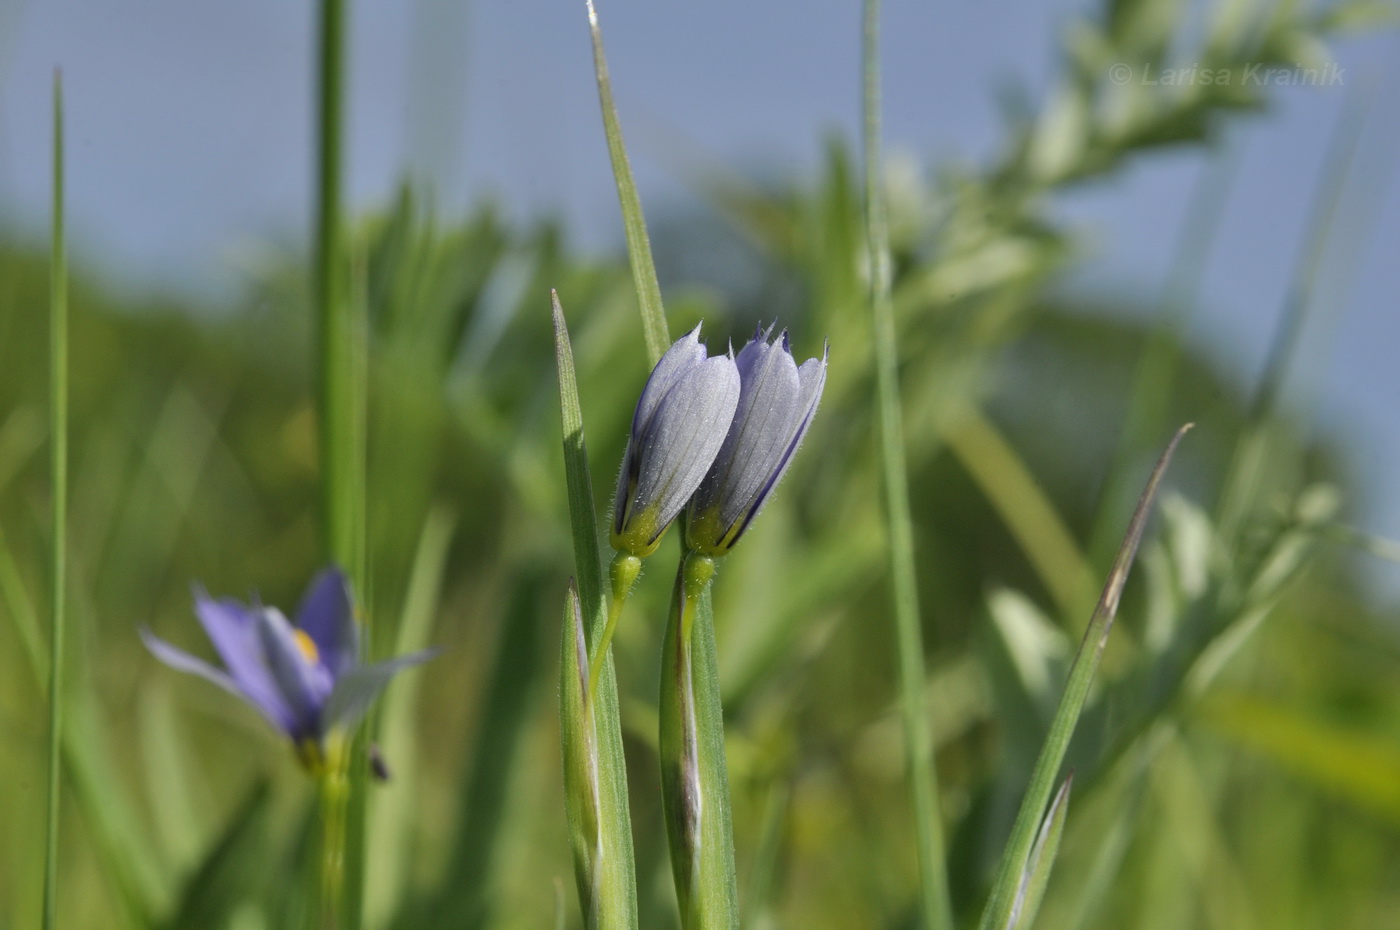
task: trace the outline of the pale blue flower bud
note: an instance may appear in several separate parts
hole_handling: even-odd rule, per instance
[[[717,557],[726,554],[745,531],[787,469],[814,416],[825,384],[827,357],[809,359],[799,367],[793,359],[786,330],[770,343],[771,329],[756,334],[735,359],[741,380],[741,393],[735,416],[720,452],[689,504],[686,534],[687,547],[697,553]]]
[[[697,327],[670,347],[655,367],[638,401],[617,487],[611,535],[613,548],[643,558],[655,550],[663,533],[695,491],[724,442],[740,398],[740,376],[732,356],[708,357]]]

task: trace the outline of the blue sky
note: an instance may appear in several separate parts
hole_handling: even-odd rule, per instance
[[[311,180],[311,4],[269,0],[222,4],[166,0],[12,0],[0,7],[0,212],[6,225],[41,234],[47,220],[49,79],[54,65],[63,66],[68,104],[69,199],[76,250],[122,281],[210,294],[235,290],[260,249],[305,241]],[[582,2],[362,0],[353,5],[349,187],[358,205],[384,201],[405,169],[431,176],[448,203],[462,206],[490,194],[517,215],[560,214],[577,243],[596,250],[616,248],[621,232],[600,128]],[[812,172],[829,130],[853,134],[858,116],[858,3],[604,0],[601,10],[615,86],[645,202],[655,207],[685,196],[667,165],[665,140],[677,131],[723,162],[774,172]],[[1196,338],[1222,346],[1247,380],[1262,358],[1292,275],[1328,140],[1349,92],[1369,76],[1394,84],[1398,43],[1390,36],[1341,43],[1335,50],[1343,87],[1286,89],[1272,112],[1244,123],[1231,141],[1243,150],[1196,320]],[[1005,0],[970,3],[885,0],[886,144],[924,161],[984,154],[1001,138],[995,90],[1010,79],[1035,90],[1055,72],[1055,36],[1083,4]],[[1314,340],[1304,382],[1317,385],[1322,422],[1353,439],[1370,486],[1400,488],[1400,310],[1400,187],[1358,193],[1376,216],[1367,242],[1337,250],[1341,266],[1354,260],[1349,296],[1333,334]],[[1156,293],[1201,159],[1185,154],[1153,158],[1066,202],[1061,207],[1089,236],[1093,270],[1074,279],[1079,288]],[[1400,539],[1400,489],[1363,502],[1362,527]],[[1382,159],[1400,116],[1384,102],[1368,126],[1361,158]]]

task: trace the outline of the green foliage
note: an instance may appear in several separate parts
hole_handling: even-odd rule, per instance
[[[572,869],[553,664],[577,645],[558,608],[571,573],[590,634],[603,617],[594,503],[578,504],[586,465],[611,474],[647,364],[633,274],[624,261],[581,260],[555,225],[513,226],[490,206],[448,218],[410,192],[344,228],[350,295],[362,300],[366,332],[365,609],[376,654],[438,642],[446,655],[389,691],[379,734],[395,779],[370,790],[367,927],[578,925],[572,895],[555,891]],[[893,328],[926,671],[919,685],[938,762],[953,914],[968,926],[984,905],[1108,557],[1090,528],[1125,524],[1121,502],[1099,493],[1108,467],[1139,484],[1162,434],[1118,453],[1139,354],[1158,325],[1123,313],[1134,301],[1065,307],[1048,296],[1051,281],[1086,258],[1054,209],[1057,196],[1173,146],[1186,151],[1267,106],[1266,91],[1112,85],[1107,66],[1309,61],[1330,32],[1366,21],[1376,5],[1215,4],[1194,27],[1179,3],[1124,1],[1071,29],[1043,106],[1011,113],[1005,144],[983,165],[886,172]],[[1348,451],[1279,408],[1257,488],[1225,534],[1213,508],[1253,400],[1220,361],[1183,347],[1175,379],[1152,400],[1161,422],[1198,421],[1165,494],[1064,762],[1076,771],[1073,805],[1055,804],[1038,864],[1055,858],[1036,928],[1371,928],[1400,906],[1394,748],[1400,735],[1393,617],[1364,584],[1344,521],[1365,495],[1347,469]],[[72,282],[68,612],[75,632],[62,743],[61,926],[288,928],[315,913],[304,891],[316,866],[312,791],[282,745],[210,687],[166,674],[138,646],[139,624],[196,649],[188,586],[291,604],[321,560],[311,281],[295,256],[271,264],[243,302],[225,310],[119,299],[77,267]],[[789,476],[713,588],[713,629],[744,926],[907,928],[919,910],[920,874],[906,777],[874,409],[875,348],[869,329],[862,177],[845,142],[832,141],[819,177],[768,191],[725,176],[702,181],[761,282],[668,280],[666,255],[697,248],[685,230],[654,237],[674,323],[738,337],[778,311],[802,349],[829,335],[833,358],[820,416]],[[0,925],[40,923],[44,786],[50,536],[46,258],[14,244],[0,252],[0,777]],[[600,690],[616,835],[636,861],[635,925],[664,930],[676,921],[661,802],[656,677],[672,578],[661,570],[640,578]],[[560,448],[548,289],[569,308],[577,411],[587,410],[589,443]]]

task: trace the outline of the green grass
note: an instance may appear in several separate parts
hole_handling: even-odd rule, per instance
[[[892,291],[892,268],[882,175],[881,115],[878,0],[864,0],[863,101],[866,233],[868,244],[871,312],[880,458],[896,635],[907,776],[914,814],[913,829],[917,840],[922,926],[928,930],[950,930],[954,925],[946,875],[947,869],[937,771],[928,734],[928,711],[924,694],[925,662],[903,428],[904,414],[900,399],[897,340]]]
[[[1200,268],[1224,255],[1209,208],[1260,156],[1244,146],[1203,183],[1169,298],[1064,294],[1065,273],[1096,262],[1057,206],[1070,185],[1094,185],[1160,151],[1216,160],[1204,127],[1270,117],[1219,90],[1108,86],[1106,63],[1197,52],[1198,29],[1134,2],[1076,24],[1064,67],[983,159],[957,165],[929,160],[918,177],[882,169],[875,47],[866,52],[866,138],[831,140],[817,173],[764,186],[715,175],[705,188],[728,231],[690,222],[654,224],[656,255],[731,246],[756,278],[667,279],[665,316],[598,41],[597,80],[631,256],[583,257],[554,223],[517,224],[491,206],[451,215],[413,189],[363,214],[342,208],[345,7],[327,3],[316,242],[267,269],[233,312],[121,296],[83,262],[65,263],[59,195],[51,246],[0,245],[0,750],[0,926],[242,929],[320,926],[316,790],[261,720],[206,684],[169,673],[140,649],[138,626],[202,650],[188,586],[289,607],[328,556],[351,566],[378,655],[437,643],[445,654],[388,691],[377,734],[395,778],[366,790],[365,886],[348,874],[340,926],[400,930],[451,925],[483,930],[586,925],[568,881],[577,848],[605,848],[594,927],[679,927],[667,842],[658,687],[677,543],[665,542],[638,581],[603,667],[593,713],[594,754],[561,779],[561,725],[585,732],[579,656],[607,622],[594,476],[610,486],[639,388],[672,323],[739,340],[777,313],[804,350],[831,339],[831,370],[819,417],[784,482],[714,581],[697,641],[705,686],[711,778],[726,781],[732,843],[711,844],[744,927],[878,928],[1013,923],[1045,930],[1369,929],[1400,906],[1397,800],[1394,606],[1367,585],[1363,561],[1397,548],[1346,528],[1373,489],[1356,480],[1352,447],[1287,403],[1269,407],[1270,440],[1227,531],[1217,510],[1239,438],[1260,417],[1228,351],[1178,339]],[[1075,661],[1084,616],[1126,508],[1103,486],[1140,487],[1157,425],[1197,421],[1165,482],[1122,596],[1106,649],[1107,600]],[[1243,13],[1212,4],[1199,12],[1213,61],[1280,60],[1328,36],[1327,23],[1285,6]],[[1316,202],[1337,204],[1328,253],[1374,233],[1325,179]],[[1309,322],[1342,298],[1322,272],[1313,277]],[[907,752],[939,762],[937,795],[908,766]],[[1142,361],[1169,346],[1174,377]],[[71,330],[57,330],[71,270]]]
[[[64,228],[64,167],[62,77],[55,73],[53,89],[52,197],[49,306],[50,428],[50,489],[51,499],[50,612],[47,779],[43,895],[43,926],[47,929],[57,926],[62,754],[66,708],[65,668],[67,559],[68,487],[68,308],[66,242]]]

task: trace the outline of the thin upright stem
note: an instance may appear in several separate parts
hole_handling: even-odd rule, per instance
[[[53,154],[52,231],[50,269],[50,399],[52,527],[50,614],[49,718],[48,767],[42,926],[47,930],[56,926],[61,753],[64,718],[64,666],[66,569],[68,382],[68,309],[64,212],[64,175],[62,93],[61,75],[55,71],[53,95]]]
[[[321,809],[321,838],[319,878],[321,903],[320,918],[323,930],[334,930],[339,924],[341,899],[344,893],[345,869],[345,845],[347,810],[348,782],[344,766],[334,759],[324,769],[318,784]]]
[[[883,479],[906,757],[917,843],[921,924],[924,930],[945,930],[953,925],[947,878],[938,786],[924,697],[925,667],[913,541],[899,393],[890,250],[881,179],[881,140],[879,64],[879,0],[865,0],[864,21],[863,76],[865,191],[870,274],[870,295],[876,373],[881,466]]]

